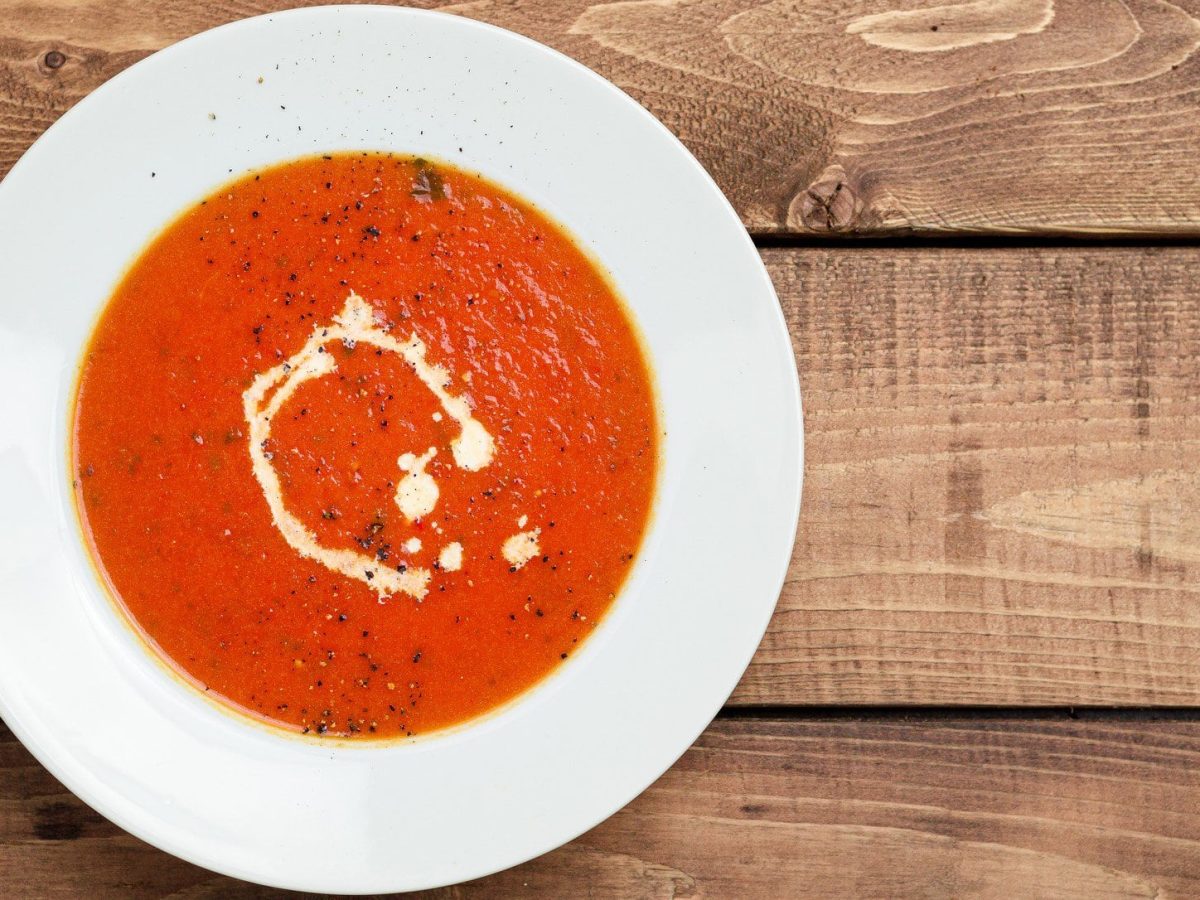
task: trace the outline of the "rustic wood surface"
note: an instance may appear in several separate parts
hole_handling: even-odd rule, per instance
[[[1196,290],[1197,250],[1189,247],[1068,247],[902,248],[866,245],[765,251],[793,337],[805,402],[806,459],[805,500],[792,567],[773,624],[734,701],[755,704],[1200,704],[1200,444],[1200,291]]]
[[[1066,714],[1067,706],[1200,706],[1200,340],[1195,246],[1044,242],[1047,236],[1200,239],[1200,0],[601,0],[437,0],[428,4],[520,31],[566,52],[623,86],[678,134],[718,180],[764,248],[792,334],[804,390],[807,446],[805,505],[791,570],[767,638],[727,710],[674,769],[624,811],[567,847],[506,873],[429,896],[460,897],[1200,897],[1200,711]],[[105,80],[158,48],[209,27],[302,0],[0,0],[0,177],[60,114]],[[40,767],[0,723],[0,897],[269,897],[275,892],[217,876],[157,852],[89,811]],[[834,243],[830,235],[991,235],[988,241]],[[974,708],[905,713],[908,704]],[[858,713],[810,708],[872,704]]]
[[[616,82],[662,119],[699,156],[754,230],[816,233],[895,230],[993,232],[1197,233],[1200,224],[1200,108],[1196,94],[1200,78],[1200,0],[978,0],[936,5],[915,0],[600,0],[474,0],[435,6],[522,32],[572,55]],[[0,0],[0,174],[64,110],[110,76],[155,50],[204,29],[245,16],[305,4],[302,0],[175,0],[150,4],[140,0]]]
[[[883,722],[840,718],[801,720],[718,720],[676,766],[628,808],[566,847],[497,876],[422,896],[450,898],[561,897],[683,898],[687,897],[1038,898],[1184,898],[1200,893],[1200,722],[1072,721],[1062,715],[1054,720],[933,718]],[[120,831],[85,807],[43,771],[0,724],[0,897],[53,896],[103,898],[260,898],[276,893],[207,872],[167,856]]]

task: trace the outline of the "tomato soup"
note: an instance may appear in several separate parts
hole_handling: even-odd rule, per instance
[[[637,555],[653,504],[660,436],[651,372],[628,314],[605,276],[560,227],[527,202],[482,177],[443,163],[376,152],[309,157],[247,175],[186,210],[136,259],[105,308],[85,352],[75,408],[72,462],[81,521],[98,568],[127,616],[152,647],[198,688],[247,714],[303,734],[390,738],[426,733],[476,717],[528,689],[574,654],[613,603]]]

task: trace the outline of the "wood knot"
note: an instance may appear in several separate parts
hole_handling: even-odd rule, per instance
[[[856,224],[861,208],[860,200],[847,181],[845,171],[837,164],[829,167],[812,183],[791,202],[789,210],[788,220],[794,223],[797,219],[804,228],[814,231],[843,231],[851,228]]]
[[[54,70],[61,68],[66,63],[67,59],[66,55],[60,51],[56,50],[51,50],[44,55],[43,59],[43,63],[47,69]]]

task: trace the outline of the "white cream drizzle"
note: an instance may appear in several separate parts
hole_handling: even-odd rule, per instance
[[[398,460],[398,467],[407,473],[398,483],[395,494],[395,503],[410,522],[427,515],[433,511],[439,496],[439,489],[436,482],[431,475],[425,472],[425,466],[436,454],[436,447],[431,447],[420,458],[411,453],[402,454]]]
[[[529,531],[521,532],[508,538],[502,546],[502,554],[512,567],[519,569],[540,553],[538,538],[540,534],[540,529],[536,528]]]
[[[446,392],[451,378],[444,368],[427,363],[425,345],[414,333],[403,343],[374,323],[374,309],[352,291],[331,326],[317,326],[301,350],[280,364],[256,376],[242,396],[244,412],[249,429],[249,450],[253,471],[271,511],[275,525],[289,545],[303,557],[310,558],[343,575],[365,582],[383,599],[401,592],[419,600],[427,594],[431,572],[419,565],[393,569],[364,553],[321,545],[315,534],[285,507],[280,480],[265,446],[271,435],[271,421],[302,383],[328,375],[337,369],[336,361],[324,346],[339,339],[348,348],[362,342],[400,355],[439,401],[443,410],[459,424],[460,434],[449,443],[457,467],[474,472],[490,464],[496,450],[493,438],[474,417],[466,399]],[[437,452],[432,446],[421,457],[405,452],[397,462],[407,475],[398,482],[395,501],[402,512],[411,522],[433,511],[438,498],[437,483],[424,469]],[[450,572],[461,566],[463,548],[455,541],[442,549],[438,565]],[[536,556],[536,530],[533,534],[533,552]]]
[[[462,545],[458,542],[451,542],[443,547],[439,554],[438,561],[439,568],[448,572],[458,571],[462,567],[463,557],[463,550]]]

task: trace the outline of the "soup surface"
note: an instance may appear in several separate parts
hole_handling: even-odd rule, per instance
[[[202,690],[273,724],[304,733],[386,738],[430,732],[482,714],[529,688],[575,652],[612,604],[638,552],[653,502],[660,439],[650,370],[627,313],[604,276],[563,230],[513,193],[447,164],[375,152],[304,158],[245,176],[182,213],[136,260],[104,310],[83,359],[76,404],[72,463],[82,524],[98,566],[130,619],[154,648]]]

